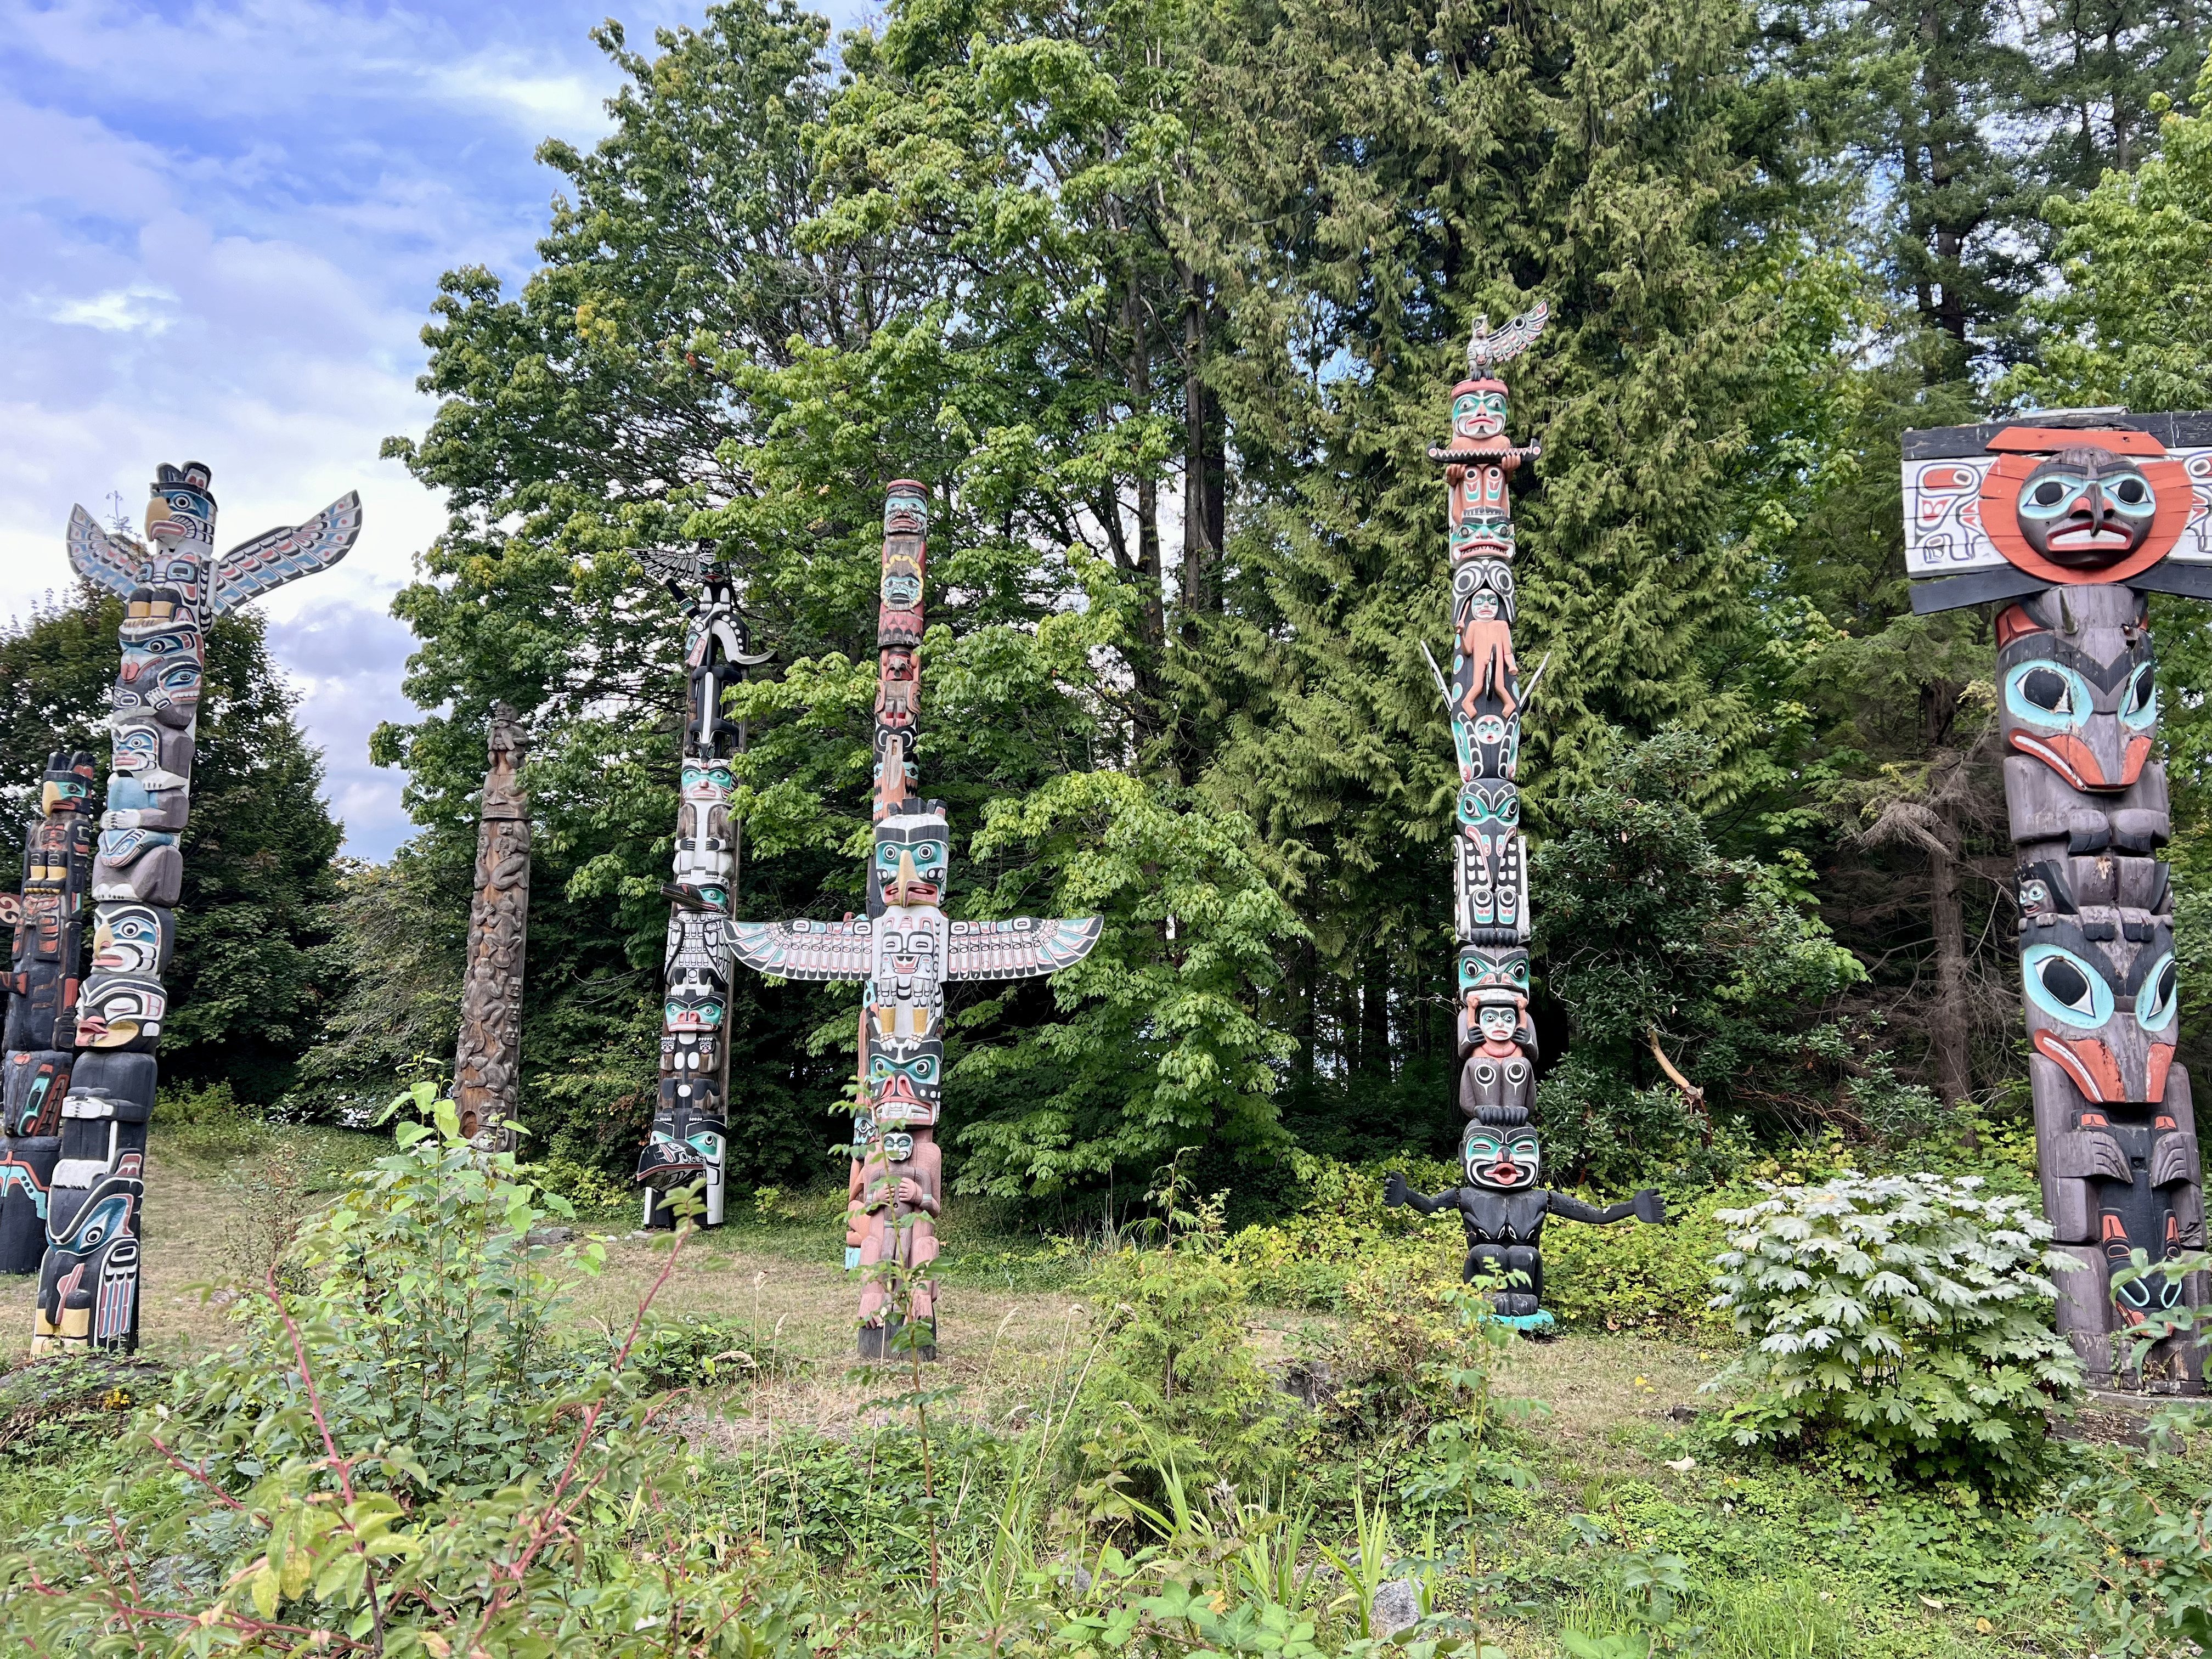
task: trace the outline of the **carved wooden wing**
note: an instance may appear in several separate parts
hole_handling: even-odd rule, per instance
[[[144,561],[138,554],[115,543],[80,505],[72,508],[66,536],[68,556],[72,568],[82,577],[125,599],[143,582]]]
[[[358,492],[349,492],[303,525],[271,530],[232,549],[217,562],[213,574],[210,616],[220,617],[258,595],[298,578],[331,568],[349,553],[362,526],[362,511]]]
[[[873,923],[863,917],[830,923],[800,921],[732,923],[735,954],[741,962],[762,973],[788,980],[818,981],[860,981],[867,977],[871,969]]]
[[[1023,918],[979,921],[955,921],[950,924],[948,979],[951,981],[1018,979],[1050,975],[1084,959],[1103,934],[1103,918],[1094,916],[1071,920]]]

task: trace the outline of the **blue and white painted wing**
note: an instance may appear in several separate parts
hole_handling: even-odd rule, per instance
[[[81,505],[73,507],[66,535],[68,555],[71,568],[82,577],[125,599],[143,582],[145,562],[138,553],[119,544],[106,533]]]
[[[1095,916],[1072,920],[1023,918],[980,921],[955,921],[951,924],[947,979],[951,981],[1018,979],[1050,975],[1084,959],[1103,934],[1103,918]]]
[[[734,953],[742,963],[764,974],[787,980],[823,981],[858,981],[868,978],[872,963],[873,922],[866,918],[850,918],[833,924],[805,921],[732,923]]]
[[[307,522],[294,527],[273,529],[232,549],[218,562],[214,574],[210,615],[219,617],[255,597],[298,578],[331,568],[343,558],[355,544],[362,524],[362,511],[358,492],[349,492]]]

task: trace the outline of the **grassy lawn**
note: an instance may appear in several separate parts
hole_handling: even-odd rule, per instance
[[[1455,1544],[1436,1587],[1442,1605],[1482,1607],[1512,1659],[1565,1655],[1563,1632],[1620,1632],[1633,1622],[1613,1566],[1626,1555],[1678,1559],[1687,1582],[1671,1651],[1752,1659],[1996,1659],[1999,1655],[2075,1653],[2034,1565],[2029,1515],[1937,1492],[1865,1492],[1812,1467],[1735,1455],[1714,1431],[1703,1387],[1728,1359],[1724,1348],[1643,1332],[1575,1331],[1511,1346],[1495,1382],[1498,1395],[1516,1403],[1498,1439],[1512,1475],[1483,1489],[1491,1559],[1470,1559]],[[901,1378],[851,1364],[855,1286],[842,1268],[838,1194],[810,1194],[739,1209],[732,1225],[685,1242],[653,1309],[656,1319],[713,1322],[723,1346],[713,1375],[667,1411],[733,1528],[822,1546],[862,1523],[836,1510],[856,1457],[874,1460],[912,1428]],[[241,1278],[265,1261],[272,1221],[307,1212],[388,1142],[333,1129],[231,1130],[158,1134],[149,1176],[144,1353],[173,1364],[224,1342],[227,1305]],[[989,1474],[969,1480],[963,1450],[1030,1426],[1093,1352],[1099,1315],[1080,1290],[1087,1258],[1065,1244],[995,1231],[981,1206],[948,1232],[933,1412],[958,1477],[951,1522],[982,1527]],[[0,1437],[15,1473],[0,1487],[0,1531],[70,1511],[114,1465],[116,1437],[96,1410],[70,1423],[34,1422],[0,1400]],[[1272,1503],[1339,1530],[1354,1491],[1401,1504],[1405,1483],[1436,1460],[1419,1441],[1387,1441],[1326,1439]],[[579,1218],[578,1231],[605,1244],[605,1271],[575,1284],[559,1316],[579,1337],[624,1330],[668,1261],[669,1238],[638,1235],[627,1209]],[[1342,1315],[1253,1307],[1249,1337],[1269,1364],[1328,1352],[1346,1333]],[[0,1284],[0,1320],[28,1331],[32,1285],[22,1279]],[[2124,1411],[2087,1420],[2105,1437],[2133,1431],[2139,1419]],[[1422,1554],[1423,1538],[1401,1534],[1400,1548]]]

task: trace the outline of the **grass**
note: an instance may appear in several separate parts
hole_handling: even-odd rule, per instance
[[[1722,1659],[1963,1659],[2069,1652],[2028,1559],[2033,1534],[2027,1519],[1923,1494],[1872,1495],[1847,1490],[1816,1468],[1738,1458],[1693,1418],[1702,1385],[1727,1358],[1717,1348],[1634,1333],[1574,1332],[1513,1346],[1498,1390],[1534,1404],[1507,1438],[1525,1480],[1486,1491],[1492,1559],[1446,1568],[1437,1586],[1442,1605],[1463,1607],[1477,1588],[1511,1659],[1564,1656],[1563,1634],[1637,1637],[1644,1605],[1622,1586],[1622,1561],[1665,1553],[1685,1564],[1672,1650]],[[897,1399],[902,1382],[851,1365],[854,1285],[842,1267],[842,1197],[831,1193],[732,1204],[733,1224],[689,1243],[657,1310],[664,1317],[708,1319],[764,1366],[727,1361],[670,1415],[733,1524],[836,1553],[901,1520],[850,1507],[856,1463],[862,1490],[910,1444],[911,1407]],[[946,1231],[939,1363],[927,1376],[948,1462],[948,1549],[984,1558],[992,1549],[993,1461],[1078,1370],[1097,1318],[1075,1288],[1089,1258],[1080,1248],[1010,1232],[991,1207],[978,1204]],[[148,1353],[176,1360],[224,1340],[223,1294],[255,1265],[257,1213],[319,1203],[386,1141],[347,1131],[291,1128],[187,1124],[155,1136],[149,1182],[144,1326]],[[11,1474],[0,1486],[0,1538],[28,1528],[95,1490],[116,1455],[113,1426],[90,1412],[21,1429],[4,1449]],[[1319,1546],[1355,1557],[1349,1514],[1354,1491],[1390,1495],[1425,1452],[1351,1442],[1307,1464],[1271,1501],[1284,1517],[1306,1517],[1305,1562],[1325,1573]],[[579,1223],[606,1245],[605,1272],[577,1285],[562,1317],[583,1333],[626,1326],[647,1285],[665,1265],[666,1236],[636,1237],[631,1212],[610,1211]],[[1338,1316],[1253,1308],[1252,1338],[1268,1358],[1312,1352],[1344,1328]],[[28,1332],[31,1283],[0,1280],[0,1331]],[[1406,1519],[1399,1548],[1423,1553]]]

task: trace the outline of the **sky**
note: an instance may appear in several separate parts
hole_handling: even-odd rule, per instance
[[[351,488],[362,494],[365,529],[346,562],[264,599],[273,653],[298,694],[301,721],[325,758],[326,793],[354,855],[381,859],[410,833],[398,773],[369,765],[366,740],[377,722],[414,712],[399,689],[411,637],[387,608],[442,520],[441,501],[377,453],[386,434],[420,435],[432,408],[414,386],[424,363],[419,335],[441,271],[467,264],[488,264],[514,289],[528,272],[558,177],[532,159],[545,137],[587,146],[608,129],[603,105],[620,80],[587,34],[611,11],[644,49],[655,26],[696,20],[705,0],[444,0],[407,5],[275,0],[192,5],[82,0],[0,0],[0,153],[15,159],[0,175],[0,307],[10,349],[0,360],[0,621],[69,586],[62,532],[74,501],[106,520],[112,490],[137,522],[155,462],[202,459],[212,468],[219,549],[309,516]],[[825,7],[841,27],[859,21],[855,0]]]

